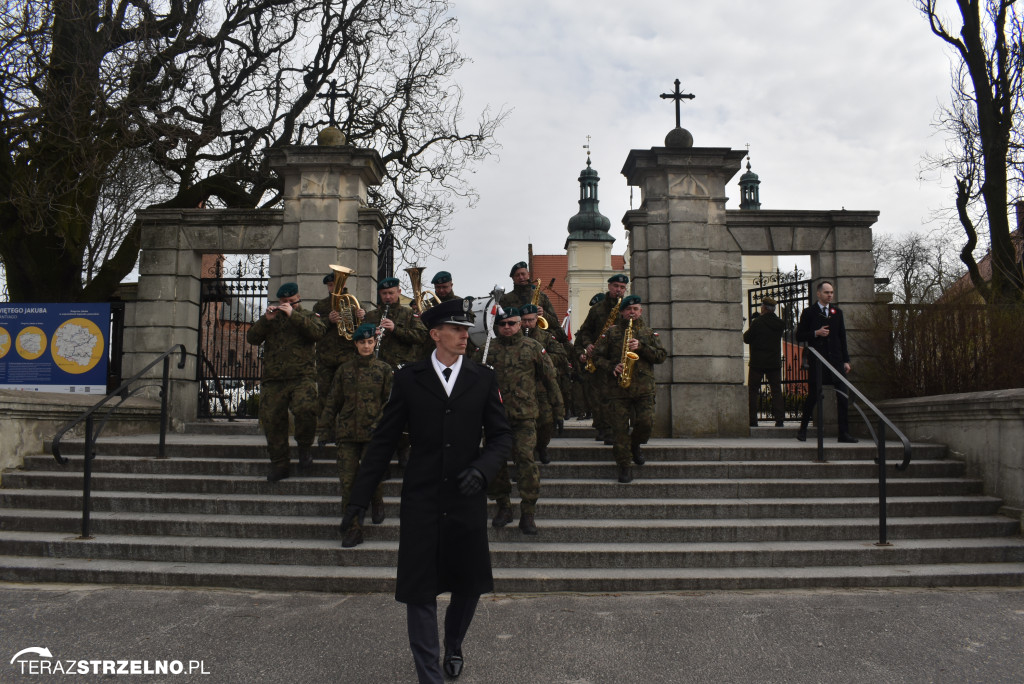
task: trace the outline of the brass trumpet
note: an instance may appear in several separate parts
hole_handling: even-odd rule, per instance
[[[421,314],[426,310],[441,303],[437,296],[433,291],[421,289],[421,285],[422,273],[426,267],[411,267],[404,269],[409,275],[413,293],[411,307],[416,314]]]
[[[358,300],[355,296],[345,292],[345,284],[348,277],[355,274],[354,270],[343,266],[331,264],[329,267],[335,275],[331,295],[331,308],[338,313],[341,319],[337,326],[339,335],[351,341],[356,325],[356,311],[361,308]]]

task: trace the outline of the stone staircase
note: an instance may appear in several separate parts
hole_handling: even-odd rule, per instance
[[[759,430],[752,439],[653,440],[632,484],[617,484],[609,450],[570,420],[565,437],[555,440],[550,450],[555,462],[543,467],[538,537],[524,537],[515,526],[489,532],[497,592],[579,591],[583,592],[846,587],[1024,585],[1024,545],[1018,520],[999,515],[1000,500],[982,494],[980,481],[965,478],[963,464],[946,459],[944,446],[916,445],[909,472],[889,471],[889,547],[877,547],[877,489],[873,446],[826,443],[826,464],[813,463],[814,444],[759,437],[786,431]],[[317,459],[313,473],[271,485],[264,478],[268,465],[264,443],[252,425],[223,423],[168,437],[168,459],[157,459],[155,436],[102,439],[93,467],[92,540],[80,540],[82,456],[62,468],[49,454],[27,458],[24,469],[4,473],[0,490],[0,581],[77,582],[351,592],[391,592],[397,555],[399,480],[386,481],[387,521],[368,528],[366,543],[354,549],[341,549],[337,527],[341,510],[333,457]],[[81,445],[68,444],[64,453],[81,453]]]

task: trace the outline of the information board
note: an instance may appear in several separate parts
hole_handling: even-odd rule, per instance
[[[107,378],[107,335],[110,319],[110,304],[42,303],[20,304],[0,303],[0,388],[32,391],[66,393],[105,394]]]

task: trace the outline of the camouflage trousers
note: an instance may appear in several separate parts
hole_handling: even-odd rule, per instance
[[[289,425],[288,415],[290,410],[294,418],[295,440],[301,446],[311,446],[315,436],[317,417],[317,394],[315,381],[311,377],[287,381],[265,381],[261,384],[260,419],[266,438],[271,464],[280,467],[288,466],[290,459],[288,439]]]
[[[337,461],[342,493],[342,506],[343,510],[349,503],[354,482],[363,453],[368,442],[339,442],[337,446]],[[383,482],[377,486],[372,498],[372,502],[381,502],[383,495]]]
[[[616,398],[608,402],[606,414],[610,420],[614,459],[619,466],[628,466],[632,461],[632,446],[644,444],[649,440],[653,424],[655,404],[654,394],[650,394],[631,398]]]
[[[534,451],[536,444],[536,430],[535,421],[531,420],[509,421],[512,429],[513,439],[512,460],[518,471],[517,485],[521,499],[521,513],[534,513],[539,493],[539,469],[534,459]],[[496,500],[501,507],[510,507],[511,484],[506,461],[489,487],[488,494],[491,499]]]
[[[547,447],[554,433],[555,424],[553,410],[549,402],[545,400],[540,402],[539,409],[539,414],[536,420],[536,449]]]
[[[329,397],[335,373],[339,366],[335,365],[317,364],[317,376],[316,380],[318,393],[317,412],[318,417],[323,410],[324,405]]]
[[[594,428],[605,435],[611,431],[613,418],[610,414],[613,403],[608,399],[609,391],[608,383],[603,375],[604,372],[600,368],[592,374],[584,372],[587,397],[592,415]]]

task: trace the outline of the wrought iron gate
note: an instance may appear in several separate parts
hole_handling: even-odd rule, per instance
[[[801,416],[804,401],[808,392],[808,372],[801,368],[801,344],[796,339],[796,329],[803,310],[812,303],[812,280],[804,278],[804,272],[795,267],[792,272],[761,273],[752,283],[756,286],[748,291],[748,320],[759,314],[762,300],[769,296],[776,300],[776,314],[783,320],[784,328],[782,343],[782,389],[785,400],[785,419],[798,420]],[[773,419],[768,381],[762,380],[758,410],[758,420]]]
[[[246,332],[258,319],[268,304],[268,263],[266,255],[211,255],[204,262],[200,293],[199,354],[197,372],[199,388],[198,418],[254,418],[258,416],[259,386],[262,369],[262,347],[251,345],[246,341]]]

